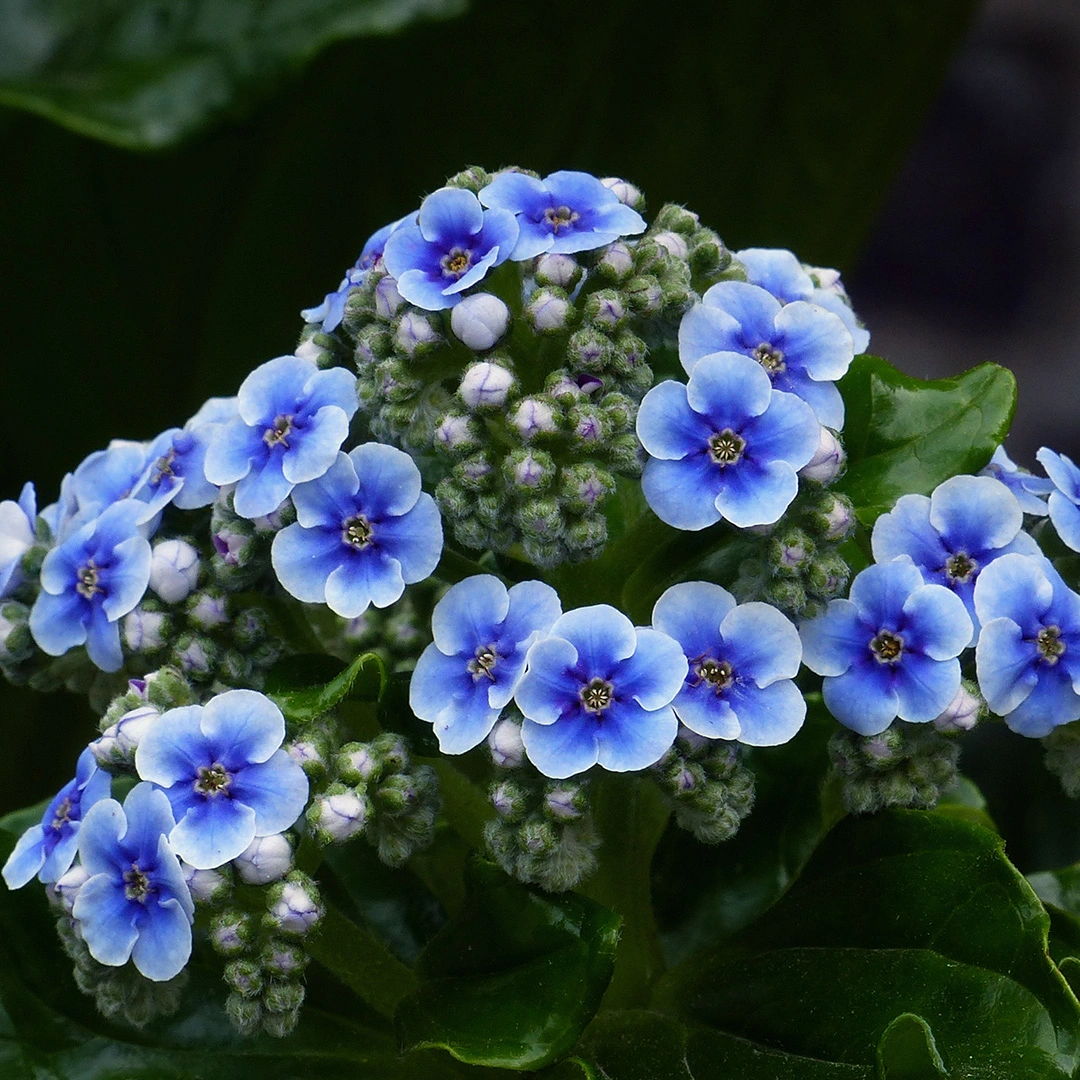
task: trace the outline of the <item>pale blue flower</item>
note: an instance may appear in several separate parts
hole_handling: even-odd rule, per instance
[[[1036,458],[1046,471],[1054,487],[1049,493],[1048,512],[1057,534],[1066,545],[1076,551],[1080,551],[1080,468],[1067,456],[1044,447],[1036,453]]]
[[[386,607],[400,598],[406,585],[426,579],[434,571],[442,552],[442,530],[440,514],[432,497],[421,491],[420,471],[406,452],[380,443],[365,443],[347,454],[339,453],[333,467],[318,480],[297,486],[292,496],[298,519],[275,536],[271,553],[272,565],[282,586],[296,598],[309,603],[324,603],[344,618],[358,618],[369,606]]]
[[[195,705],[168,710],[141,736],[135,756],[137,775],[165,790],[177,821],[169,840],[177,854],[196,869],[213,869],[239,856],[256,837],[278,833],[291,826],[304,809],[308,794],[307,776],[281,747],[286,732],[282,712],[266,696],[250,690],[230,690],[211,699],[205,706]]]
[[[7,596],[19,586],[23,580],[20,566],[23,556],[35,545],[37,522],[36,495],[34,484],[29,482],[24,485],[18,501],[6,500],[0,502],[0,598]]]
[[[818,448],[821,427],[809,406],[797,396],[775,390],[762,367],[745,356],[721,352],[698,361],[687,385],[668,380],[651,389],[641,403],[637,419],[637,433],[650,458],[643,472],[642,488],[649,505],[660,519],[677,528],[691,530],[704,528],[724,518],[740,528],[777,522],[798,492],[797,471],[809,462]]]
[[[848,598],[831,601],[825,614],[800,626],[805,666],[824,677],[823,693],[826,706],[838,721],[861,735],[874,735],[886,729],[896,717],[911,722],[931,722],[953,701],[960,686],[961,674],[958,657],[971,638],[972,623],[959,596],[943,586],[924,583],[920,570],[905,556],[868,567],[855,577]]]
[[[1003,446],[999,446],[995,451],[989,464],[981,470],[979,475],[990,476],[1004,483],[1017,499],[1025,513],[1037,516],[1045,516],[1048,510],[1045,498],[1054,490],[1054,484],[1050,479],[1037,476],[1018,466],[1010,459]]]
[[[546,633],[562,612],[557,592],[540,581],[525,581],[508,588],[492,575],[476,575],[454,585],[436,605],[432,615],[433,642],[422,653],[410,681],[410,707],[418,718],[433,723],[442,753],[461,754],[482,742],[489,735],[503,707],[509,703],[523,674],[529,647]]]
[[[167,797],[151,785],[143,782],[132,789],[122,806],[112,798],[99,801],[85,815],[78,836],[78,856],[89,878],[81,886],[71,911],[92,957],[107,966],[121,966],[131,959],[139,972],[153,981],[169,981],[183,969],[191,953],[194,906],[181,867],[167,837],[175,824]]]
[[[689,663],[689,671],[672,707],[682,724],[699,735],[736,741],[755,746],[779,745],[791,739],[801,727],[807,710],[804,698],[793,681],[801,664],[802,648],[797,629],[781,612],[765,603],[755,602],[737,605],[734,596],[718,585],[697,581],[673,585],[658,600],[653,611],[653,626],[678,641]]]
[[[983,626],[975,653],[979,687],[991,711],[1002,716],[1011,730],[1030,737],[1043,737],[1058,726],[1080,718],[1080,596],[1067,587],[1050,562],[1043,557],[1012,554],[995,561],[981,574],[975,589],[975,605]]]
[[[515,701],[525,717],[522,736],[529,759],[543,775],[560,779],[582,773],[597,763],[613,772],[642,770],[658,761],[674,742],[679,724],[671,704],[681,688],[689,666],[681,648],[672,637],[651,628],[636,628],[624,614],[607,605],[596,605],[567,612],[554,622],[548,635],[532,645],[527,656],[527,669],[515,692]]]

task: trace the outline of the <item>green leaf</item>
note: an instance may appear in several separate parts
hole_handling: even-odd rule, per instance
[[[407,1049],[439,1047],[466,1063],[520,1070],[537,1069],[556,1060],[572,1047],[596,1011],[612,974],[619,924],[616,914],[575,894],[548,895],[515,883],[488,862],[474,861],[469,895],[461,911],[434,937],[422,955],[417,970],[424,980],[418,992],[403,1003],[396,1016],[402,1044]]]
[[[8,0],[0,6],[0,103],[35,112],[79,132],[126,148],[145,150],[174,144],[220,118],[234,116],[259,100],[329,44],[343,39],[395,33],[417,19],[457,15],[465,9],[465,0],[187,0],[164,4],[150,0],[112,0],[91,4],[59,0],[29,5]]]
[[[1016,402],[1016,382],[1010,371],[993,364],[983,364],[953,378],[927,381],[905,376],[879,357],[859,356],[839,384],[846,408],[844,438],[849,467],[835,487],[850,497],[860,518],[869,525],[904,493],[930,494],[937,485],[955,474],[976,472],[985,465],[1008,432]]]
[[[687,961],[667,975],[655,1002],[688,1022],[776,1053],[873,1070],[882,1036],[899,1015],[913,1013],[932,1028],[936,1048],[951,1077],[1059,1080],[1077,1068],[1080,1004],[1048,955],[1048,915],[1026,882],[1004,856],[1001,838],[977,826],[922,812],[898,811],[840,822],[819,847],[796,882],[768,912],[721,947]],[[728,1051],[720,1046],[720,1061],[729,1065]],[[740,1075],[756,1077],[776,1074],[747,1071]]]
[[[280,707],[286,718],[298,722],[308,722],[327,712],[347,698],[371,702],[378,701],[386,689],[388,676],[384,662],[376,653],[364,653],[344,668],[339,660],[323,654],[302,655],[281,660],[268,674],[264,692]]]
[[[893,1020],[883,1034],[877,1050],[879,1080],[930,1080],[934,1077],[945,1077],[947,1074],[930,1027],[922,1017],[906,1012]]]

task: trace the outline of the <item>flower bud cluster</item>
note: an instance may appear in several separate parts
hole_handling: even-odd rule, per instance
[[[390,671],[408,671],[415,665],[416,659],[430,641],[430,610],[436,594],[443,590],[430,581],[412,586],[399,602],[387,609],[369,608],[359,617],[346,621],[335,619],[315,628],[326,651],[343,659],[351,659],[362,652],[372,652],[379,656]]]
[[[497,816],[485,824],[484,835],[489,852],[507,873],[526,884],[536,884],[548,891],[559,892],[574,888],[594,871],[600,839],[590,811],[588,782],[579,778],[564,780],[548,780],[523,762],[520,746],[520,726],[512,720],[502,719],[493,731],[489,741],[493,762],[506,773],[496,777],[489,788],[489,796]]]
[[[703,843],[720,843],[733,837],[753,807],[755,788],[754,774],[740,762],[740,747],[733,744],[703,738],[683,728],[672,748],[651,770],[659,787],[673,807],[677,824]]]
[[[863,736],[846,729],[838,730],[829,741],[829,755],[833,768],[841,779],[843,804],[850,813],[871,813],[887,808],[930,808],[936,805],[941,796],[956,780],[960,747],[953,734],[944,732],[933,724],[918,725],[897,721],[878,735]]]

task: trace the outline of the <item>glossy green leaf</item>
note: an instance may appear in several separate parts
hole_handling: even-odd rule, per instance
[[[173,144],[214,121],[237,114],[267,94],[329,44],[343,39],[393,33],[418,19],[462,13],[466,0],[174,0],[166,5],[155,0],[112,0],[91,4],[50,0],[32,5],[6,0],[0,4],[0,103],[35,112],[84,134],[132,149],[151,149]]]
[[[721,947],[690,959],[667,976],[656,1001],[688,1022],[776,1053],[873,1070],[882,1036],[901,1014],[915,1014],[928,1024],[949,1077],[1059,1080],[1077,1068],[1080,1004],[1047,954],[1049,917],[1026,882],[1004,856],[1002,840],[982,828],[940,816],[912,811],[897,811],[840,822],[819,847],[796,882],[768,912]],[[749,1071],[747,1077],[776,1075]]]
[[[871,356],[859,356],[839,384],[846,406],[844,437],[849,469],[835,486],[853,500],[860,519],[869,524],[906,493],[930,494],[938,484],[958,473],[973,473],[985,466],[1008,432],[1016,402],[1016,382],[1010,371],[993,364],[983,364],[953,378],[926,381],[901,374],[885,360]]]
[[[885,1030],[877,1049],[877,1059],[879,1080],[930,1080],[947,1075],[931,1029],[924,1019],[914,1014],[904,1013],[893,1020]]]
[[[396,1019],[404,1048],[440,1047],[465,1063],[514,1069],[536,1069],[556,1060],[572,1047],[596,1011],[612,974],[620,920],[612,912],[575,894],[549,895],[517,884],[492,865],[478,860],[473,864],[470,891],[464,906],[432,940],[419,959],[418,972],[424,980],[418,992],[402,1004]]]
[[[380,699],[387,685],[388,675],[382,659],[376,653],[364,653],[343,669],[342,663],[331,656],[316,654],[285,658],[268,673],[265,692],[279,707],[288,719],[299,722],[308,722],[325,713],[349,697],[362,701],[374,702]]]

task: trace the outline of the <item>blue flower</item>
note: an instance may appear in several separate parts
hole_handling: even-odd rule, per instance
[[[363,284],[370,270],[377,266],[382,258],[386,240],[394,230],[406,223],[415,222],[416,214],[412,213],[380,229],[369,237],[353,267],[348,270],[336,291],[327,295],[318,307],[302,310],[301,317],[308,323],[320,323],[322,333],[331,333],[342,322],[346,302],[353,289]]]
[[[809,462],[818,448],[820,427],[811,408],[800,397],[774,390],[762,366],[741,355],[725,353],[706,357],[697,364],[686,385],[667,380],[650,390],[641,403],[637,419],[637,433],[650,458],[644,469],[642,488],[650,507],[662,520],[679,529],[698,530],[725,518],[738,527],[775,523],[798,493],[797,471]]]
[[[421,491],[420,472],[408,454],[396,448],[378,443],[366,443],[347,453],[338,453],[334,466],[320,479],[298,486],[292,493],[298,519],[275,536],[270,556],[280,583],[293,596],[305,602],[324,603],[343,618],[357,618],[372,604],[384,608],[400,598],[406,585],[428,578],[438,564],[442,549],[442,523],[433,497]]]
[[[600,248],[624,236],[640,234],[647,226],[640,214],[620,201],[617,194],[592,175],[584,172],[563,170],[551,173],[541,181],[524,173],[510,171],[500,174],[478,194],[484,206],[509,211],[516,215],[520,232],[510,257],[518,261],[528,259],[545,252],[568,254]]]
[[[975,587],[975,604],[983,627],[976,650],[976,668],[980,689],[991,711],[1003,717],[1010,729],[1028,737],[1043,737],[1060,725],[1080,718],[1080,597],[1066,586],[1050,562],[1042,557],[1013,554],[1002,557],[984,571]]]
[[[339,366],[320,371],[313,360],[286,355],[263,364],[248,375],[238,393],[239,416],[219,426],[212,436],[205,456],[205,479],[215,485],[237,483],[233,505],[238,516],[252,519],[272,514],[297,484],[317,479],[332,466],[348,433],[349,423],[358,406],[355,377]]]
[[[29,626],[35,641],[48,655],[59,656],[76,646],[85,644],[91,660],[104,671],[117,671],[123,664],[118,621],[135,608],[148,587],[152,555],[150,544],[139,531],[147,505],[127,498],[109,507],[98,517],[78,528],[47,554],[41,569],[41,591],[30,613]]]
[[[720,352],[739,352],[756,361],[769,376],[776,389],[793,393],[810,403],[822,424],[837,430],[843,427],[844,403],[833,381],[845,374],[854,355],[852,336],[839,316],[802,300],[783,305],[763,288],[742,282],[725,281],[711,287],[697,304],[683,318],[678,331],[680,359],[685,370],[692,374],[701,357]]]
[[[734,256],[746,270],[749,283],[766,289],[782,302],[809,301],[839,316],[851,334],[855,354],[865,353],[869,345],[870,334],[859,322],[849,303],[838,272],[832,269],[807,267],[800,263],[793,253],[784,249],[745,249]]]
[[[958,657],[971,638],[972,623],[959,596],[940,585],[925,583],[917,567],[905,556],[869,567],[855,577],[848,599],[832,600],[825,614],[802,625],[803,662],[813,671],[825,677],[823,687],[824,702],[837,720],[861,735],[874,735],[886,729],[897,716],[909,722],[932,722],[952,702],[960,686],[961,674]]]
[[[0,502],[0,598],[6,596],[22,583],[20,565],[23,557],[36,542],[37,513],[35,487],[29,481],[23,488],[18,501],[6,500]]]
[[[183,969],[191,953],[194,906],[178,860],[169,843],[168,834],[175,822],[166,796],[144,782],[133,787],[122,806],[112,798],[99,801],[85,815],[78,836],[79,859],[89,877],[79,889],[72,912],[92,956],[102,964],[121,967],[130,958],[141,974],[154,981],[168,981]]]
[[[266,696],[250,690],[230,690],[211,699],[205,706],[195,705],[169,710],[143,734],[134,757],[138,775],[165,790],[177,822],[170,834],[170,843],[179,856],[197,869],[213,869],[239,856],[256,837],[278,833],[292,825],[303,810],[308,797],[308,781],[302,769],[280,748],[286,734],[281,711]]]
[[[1043,447],[1036,453],[1036,458],[1046,471],[1054,487],[1049,493],[1048,508],[1050,518],[1061,540],[1073,550],[1080,551],[1080,468],[1067,456]]]
[[[584,772],[595,764],[616,772],[640,770],[655,763],[673,744],[679,725],[671,703],[679,692],[689,667],[678,641],[652,628],[635,628],[626,615],[605,604],[568,611],[555,621],[548,636],[534,643],[527,654],[527,668],[514,697],[525,718],[521,737],[530,760],[543,775],[561,779]]]
[[[705,582],[688,582],[672,586],[658,600],[653,611],[653,626],[678,641],[689,662],[689,671],[672,707],[682,724],[699,735],[736,741],[755,746],[779,745],[791,739],[803,724],[807,703],[793,681],[799,670],[803,651],[796,627],[778,610],[760,601],[737,605],[733,596],[720,586]]]
[[[974,646],[978,628],[973,595],[979,573],[996,558],[1008,553],[1039,554],[1038,544],[1022,530],[1023,513],[1017,499],[1005,485],[993,478],[959,475],[940,484],[929,497],[912,493],[900,497],[892,510],[878,517],[871,536],[874,559],[881,563],[906,554],[920,570],[925,580],[951,588],[963,601],[976,629],[970,643]]]
[[[40,823],[29,828],[20,838],[2,870],[2,875],[9,889],[19,889],[36,875],[42,882],[53,883],[60,879],[72,865],[76,855],[80,822],[92,805],[110,796],[111,776],[98,768],[92,752],[86,748],[79,757],[76,777],[57,793],[42,816]]]
[[[496,577],[478,574],[454,585],[435,607],[432,617],[433,642],[423,651],[410,682],[410,707],[418,718],[433,723],[442,753],[461,754],[482,742],[491,731],[503,707],[511,701],[523,673],[528,648],[548,631],[562,611],[558,595],[550,586],[538,581],[520,582],[508,590]]]
[[[992,477],[1004,483],[1014,495],[1025,513],[1044,517],[1048,511],[1047,504],[1044,497],[1050,494],[1054,489],[1054,483],[1046,478],[1037,476],[1019,467],[1010,459],[1003,446],[999,446],[995,451],[989,464],[981,470],[979,475]]]
[[[502,209],[484,210],[474,194],[464,189],[442,188],[428,196],[421,205],[417,224],[407,224],[394,231],[386,242],[382,258],[386,268],[396,279],[399,292],[408,301],[427,310],[440,310],[454,306],[460,301],[463,291],[482,280],[490,268],[508,259],[518,237],[518,226],[512,213]]]

